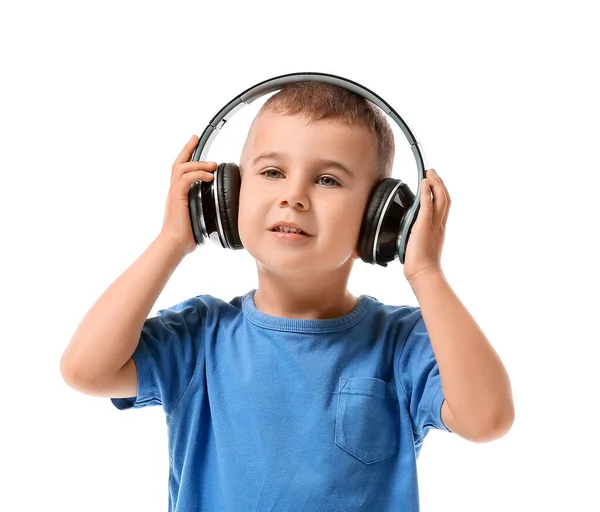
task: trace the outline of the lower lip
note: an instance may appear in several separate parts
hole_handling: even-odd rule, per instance
[[[275,231],[270,232],[277,238],[281,240],[290,241],[301,241],[309,239],[310,237],[309,235],[294,233],[279,232]]]

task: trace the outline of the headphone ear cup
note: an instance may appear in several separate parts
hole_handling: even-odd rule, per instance
[[[407,185],[400,180],[389,178],[385,178],[378,183],[372,192],[364,215],[359,238],[359,252],[361,259],[367,263],[374,264],[386,267],[388,263],[394,260],[398,254],[397,245],[400,234],[403,230],[406,213],[412,205],[415,197]],[[407,234],[406,240],[402,240],[401,246],[406,248]]]
[[[377,250],[375,256],[373,255],[376,239],[378,226],[388,197],[396,185],[398,180],[390,178],[385,178],[376,184],[370,195],[363,219],[359,236],[359,253],[362,260],[367,263],[372,264],[377,263]]]
[[[398,235],[399,239],[396,250],[401,264],[404,264],[407,247],[412,228],[418,216],[421,202],[417,202],[415,210],[412,209],[415,204],[416,196],[409,187],[405,183],[401,182],[397,193],[396,202],[400,205],[401,209],[398,214],[401,215],[398,224]]]
[[[189,213],[193,236],[197,245],[203,245],[205,242],[205,237],[203,232],[201,216],[203,216],[201,196],[201,181],[192,184],[188,192],[188,203]]]
[[[243,249],[244,247],[239,236],[238,225],[239,197],[241,181],[239,166],[235,163],[219,164],[215,178],[219,180],[218,187],[218,194],[219,210],[218,215],[220,216],[224,236],[229,248],[234,249]]]

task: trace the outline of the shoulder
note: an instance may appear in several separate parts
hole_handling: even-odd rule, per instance
[[[167,307],[158,307],[155,314],[145,320],[142,333],[150,334],[154,337],[176,335],[181,336],[191,332],[196,332],[222,320],[225,311],[228,303],[216,297],[209,295],[197,295],[180,301]]]
[[[420,314],[420,307],[407,304],[397,304],[387,303],[378,299],[377,297],[366,295],[374,304],[374,309],[396,319],[410,319],[410,318]]]
[[[178,313],[187,312],[191,310],[196,310],[204,314],[227,312],[241,312],[243,301],[246,295],[236,296],[228,301],[210,294],[202,294],[187,298],[179,302],[168,307],[157,310],[159,315],[171,313]]]
[[[371,314],[376,316],[378,323],[387,325],[390,332],[398,341],[404,341],[418,324],[423,321],[420,307],[411,305],[404,305],[386,304],[371,296],[374,303]]]

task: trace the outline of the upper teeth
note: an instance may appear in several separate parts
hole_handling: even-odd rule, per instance
[[[299,229],[292,227],[277,226],[275,229],[277,231],[292,232],[296,233],[300,233],[303,232]]]

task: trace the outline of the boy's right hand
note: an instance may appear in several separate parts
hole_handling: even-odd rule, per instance
[[[193,252],[197,246],[192,231],[189,211],[188,192],[192,184],[198,181],[208,182],[215,178],[213,173],[217,167],[217,163],[204,161],[194,162],[190,160],[199,140],[198,136],[193,135],[189,142],[185,145],[173,164],[169,191],[167,199],[164,220],[159,237],[168,240],[173,243],[183,256]]]

